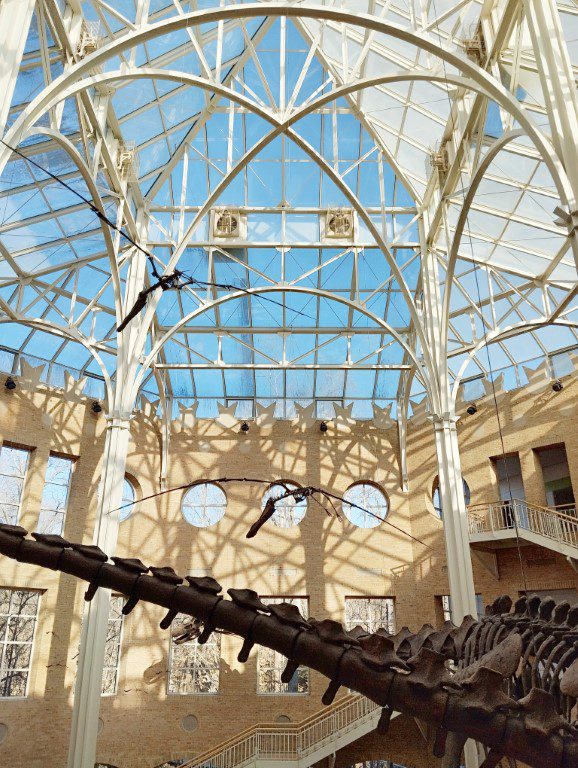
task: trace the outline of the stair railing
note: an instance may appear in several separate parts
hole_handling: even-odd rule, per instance
[[[468,506],[468,523],[470,535],[516,529],[526,530],[557,542],[578,548],[578,517],[566,513],[574,508],[562,510],[555,508],[544,507],[519,499],[513,499],[509,501],[500,501]]]
[[[181,768],[239,768],[260,758],[264,760],[294,761],[309,755],[340,734],[350,730],[381,708],[367,698],[355,694],[344,697],[330,707],[298,724],[267,724],[257,725],[220,745],[184,764]]]

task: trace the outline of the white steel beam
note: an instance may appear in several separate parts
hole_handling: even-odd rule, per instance
[[[4,134],[7,120],[19,71],[32,17],[37,0],[1,0],[0,6],[0,135]]]

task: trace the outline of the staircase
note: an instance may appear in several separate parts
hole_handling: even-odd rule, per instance
[[[308,768],[375,729],[382,709],[369,699],[356,694],[346,696],[334,704],[300,723],[287,725],[271,724],[257,725],[230,740],[184,764],[181,768]]]
[[[578,559],[578,517],[568,513],[575,512],[572,508],[557,509],[539,506],[520,499],[514,499],[507,502],[502,501],[468,506],[468,519],[470,543],[498,546],[518,537],[529,543],[536,544],[557,552],[573,561]]]

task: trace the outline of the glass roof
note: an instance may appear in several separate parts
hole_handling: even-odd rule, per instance
[[[423,372],[414,376],[425,343],[416,326],[424,320],[424,259],[437,277],[441,302],[449,294],[448,356],[450,377],[505,372],[507,387],[524,383],[523,367],[578,345],[575,322],[576,267],[567,231],[554,221],[561,194],[535,141],[523,130],[507,141],[523,114],[548,137],[551,126],[525,18],[510,18],[503,0],[394,0],[327,3],[328,18],[264,4],[263,9],[225,2],[222,18],[208,15],[220,4],[179,0],[86,0],[69,4],[60,0],[37,5],[21,60],[14,59],[4,139],[21,154],[10,152],[0,178],[0,311],[3,322],[0,369],[18,371],[19,359],[48,363],[43,377],[61,387],[65,370],[90,377],[88,392],[102,397],[104,375],[117,376],[118,323],[135,301],[123,297],[140,266],[140,287],[155,284],[156,274],[180,269],[188,284],[160,295],[142,352],[146,356],[163,339],[143,378],[142,390],[150,399],[166,394],[173,410],[199,401],[197,416],[217,416],[217,403],[239,402],[237,416],[253,417],[256,405],[275,403],[278,417],[292,418],[296,405],[316,401],[319,418],[333,415],[333,403],[352,404],[354,418],[372,418],[374,406],[395,406],[409,389],[416,400],[424,390]],[[517,115],[464,83],[469,73],[455,63],[481,64],[517,107]],[[564,36],[573,65],[578,67],[578,5],[558,2]],[[478,351],[466,367],[469,353],[495,334],[499,340]],[[360,21],[362,13],[382,24],[379,29]],[[135,239],[151,258],[132,246]]]

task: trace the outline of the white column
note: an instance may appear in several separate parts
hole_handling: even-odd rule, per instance
[[[142,351],[136,342],[143,320],[143,313],[125,328],[118,338],[116,379],[113,392],[109,393],[107,427],[94,538],[94,543],[110,556],[115,553],[119,527],[119,512],[110,513],[121,504],[127,454],[130,437],[130,418],[136,399],[135,384],[139,358]],[[105,646],[108,623],[110,592],[100,588],[88,607],[84,617],[75,690],[68,764],[68,768],[94,768],[95,763]],[[133,254],[127,276],[124,302],[125,312],[132,307],[144,282],[146,267],[144,255],[138,251]],[[146,218],[140,216],[138,222],[140,236],[144,239]]]
[[[0,0],[0,135],[4,135],[6,123],[25,46],[35,5],[37,0]]]
[[[94,768],[105,648],[108,623],[110,592],[100,588],[93,599],[88,605],[84,615],[75,688],[68,768]],[[130,434],[130,421],[128,415],[108,418],[97,514],[97,521],[94,542],[108,554],[115,551],[118,536],[119,512],[110,514],[110,510],[116,509],[121,504],[126,461]]]
[[[455,419],[448,415],[434,418],[435,438],[439,472],[439,491],[443,518],[452,613],[452,620],[458,625],[467,614],[477,617],[474,581],[469,541],[467,511],[465,501]]]

